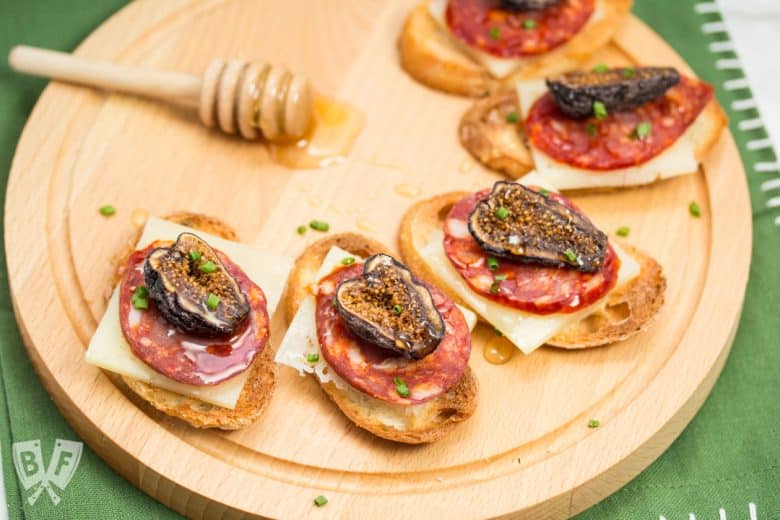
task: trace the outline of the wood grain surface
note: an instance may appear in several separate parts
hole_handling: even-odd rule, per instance
[[[663,265],[668,281],[666,303],[651,331],[614,346],[577,352],[543,349],[500,366],[486,363],[481,350],[493,332],[481,325],[474,334],[471,365],[480,381],[480,405],[474,417],[437,444],[419,447],[401,446],[372,437],[346,420],[312,381],[283,366],[270,408],[255,425],[234,433],[195,430],[133,402],[102,372],[84,362],[84,350],[104,310],[111,287],[114,257],[137,232],[137,216],[184,210],[215,214],[236,228],[244,242],[294,256],[319,234],[297,235],[295,227],[314,218],[328,220],[332,231],[358,230],[394,246],[399,218],[413,201],[445,191],[487,187],[500,176],[479,167],[457,143],[457,122],[471,101],[435,92],[416,83],[399,68],[395,39],[413,1],[260,2],[252,0],[139,0],[101,25],[77,51],[85,56],[199,74],[212,57],[266,58],[308,75],[321,92],[349,102],[364,113],[367,123],[347,163],[322,170],[292,171],[270,162],[266,148],[202,128],[191,114],[157,102],[54,83],[47,87],[23,132],[12,167],[6,204],[5,239],[15,312],[32,362],[59,409],[89,446],[132,483],[179,512],[192,517],[379,517],[488,517],[513,514],[523,518],[565,518],[597,502],[633,478],[672,442],[704,401],[725,362],[740,313],[750,260],[751,218],[743,169],[732,137],[727,132],[709,154],[700,173],[635,190],[576,197],[576,201],[606,232],[630,225],[629,242],[652,254]],[[661,39],[636,19],[630,19],[600,61],[687,66]],[[113,218],[101,218],[96,208],[111,203],[118,209]],[[687,208],[691,199],[700,202],[703,217],[692,219]],[[272,339],[277,345],[285,330],[278,312]],[[320,493],[330,501],[321,511],[311,502]],[[590,417],[602,421],[598,430],[586,427]]]

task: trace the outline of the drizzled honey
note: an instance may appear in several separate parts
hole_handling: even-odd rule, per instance
[[[517,348],[503,336],[493,336],[485,344],[483,348],[483,356],[489,363],[499,365],[507,363],[513,356]]]

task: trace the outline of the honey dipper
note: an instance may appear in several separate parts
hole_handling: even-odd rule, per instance
[[[289,71],[285,67],[260,61],[249,62],[238,59],[226,61],[215,59],[208,66],[202,78],[183,73],[160,71],[111,63],[29,46],[15,46],[9,54],[9,64],[16,71],[90,86],[164,100],[197,109],[202,123],[208,127],[218,126],[226,134],[237,134],[251,140],[261,137],[271,141],[298,139],[306,133],[311,122],[313,107],[313,94],[308,80]]]

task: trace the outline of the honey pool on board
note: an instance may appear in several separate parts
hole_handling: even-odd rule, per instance
[[[289,168],[296,169],[322,168],[344,162],[364,125],[364,118],[361,112],[346,104],[321,96],[317,96],[314,101],[313,110],[313,120],[311,128],[305,137],[293,142],[269,142],[270,157],[276,162]]]
[[[513,356],[517,348],[508,340],[505,337],[496,335],[488,340],[483,347],[483,356],[489,363],[498,365],[507,363]]]

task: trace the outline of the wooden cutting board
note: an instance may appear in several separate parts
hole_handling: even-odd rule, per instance
[[[103,372],[84,362],[84,350],[110,295],[115,256],[134,235],[145,212],[161,216],[180,209],[217,215],[237,229],[244,242],[296,256],[317,234],[297,235],[295,227],[314,218],[329,220],[332,232],[358,230],[394,246],[399,218],[414,200],[444,191],[485,188],[500,177],[476,165],[456,141],[457,122],[471,101],[429,90],[413,81],[399,68],[395,40],[413,1],[331,0],[327,2],[231,0],[142,0],[128,6],[96,30],[78,50],[79,55],[199,74],[212,57],[268,58],[311,76],[321,91],[349,102],[363,112],[367,123],[347,164],[322,170],[290,171],[270,162],[265,148],[203,129],[192,116],[160,103],[60,84],[50,84],[35,107],[18,146],[9,181],[5,233],[11,288],[19,325],[34,366],[60,410],[91,448],[136,486],[176,510],[190,516],[353,517],[483,517],[517,513],[526,518],[564,518],[590,506],[625,484],[658,456],[683,429],[707,396],[727,357],[741,309],[750,258],[751,222],[745,177],[733,139],[727,132],[706,159],[702,173],[635,190],[576,197],[577,203],[606,231],[630,225],[629,241],[659,259],[669,280],[665,305],[650,331],[618,345],[579,352],[542,349],[527,357],[517,353],[507,365],[491,365],[483,358],[483,346],[493,333],[482,325],[475,331],[471,364],[481,384],[478,413],[439,443],[413,448],[377,439],[349,423],[312,381],[283,366],[271,406],[257,424],[235,433],[199,431],[133,403]],[[611,60],[687,67],[661,39],[636,19],[629,20],[607,54]],[[99,217],[97,207],[110,203],[119,210],[113,218]],[[687,211],[691,199],[700,202],[703,217],[694,220]],[[315,509],[311,500],[321,493],[330,499],[325,509]],[[273,339],[277,346],[285,327],[277,314]],[[586,427],[590,417],[602,421],[598,430]]]

